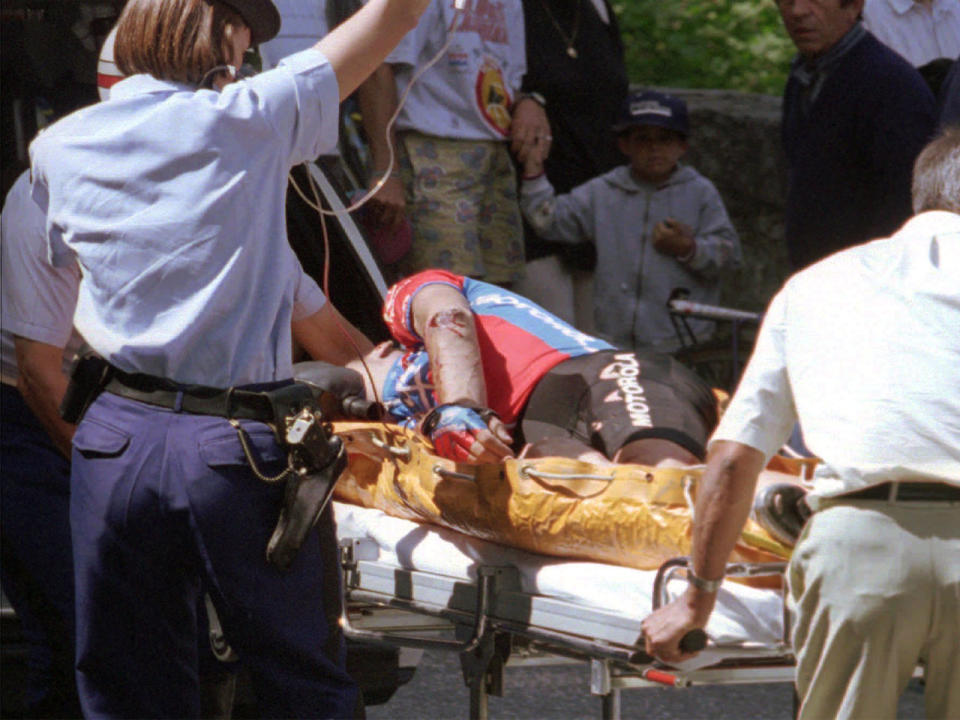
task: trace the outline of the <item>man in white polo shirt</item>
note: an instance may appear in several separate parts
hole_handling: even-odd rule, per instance
[[[960,129],[951,129],[928,145],[916,161],[912,191],[915,215],[893,236],[840,251],[792,277],[770,304],[750,365],[710,444],[704,486],[697,505],[690,583],[685,594],[643,621],[648,651],[669,662],[686,658],[677,645],[686,631],[704,626],[713,608],[727,556],[748,513],[758,472],[800,420],[810,449],[821,459],[808,500],[815,510],[792,555],[788,580],[801,719],[894,717],[897,700],[920,660],[925,664],[927,717],[960,717],[960,331]]]
[[[941,58],[955,59],[960,53],[960,4],[954,0],[867,0],[863,10],[863,22],[865,27],[883,43],[898,53],[917,68]]]

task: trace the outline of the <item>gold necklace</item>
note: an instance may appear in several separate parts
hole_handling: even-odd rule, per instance
[[[582,0],[578,0],[572,30],[569,36],[564,32],[559,23],[551,12],[548,5],[549,0],[540,0],[546,14],[552,23],[558,34],[566,45],[566,54],[572,59],[578,59],[578,52],[574,46],[579,29],[581,14],[581,8]]]

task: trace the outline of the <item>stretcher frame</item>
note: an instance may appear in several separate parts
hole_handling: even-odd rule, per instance
[[[621,718],[621,690],[661,686],[688,687],[694,684],[725,684],[793,682],[795,662],[787,640],[789,630],[784,611],[784,639],[774,647],[724,647],[722,662],[698,670],[680,671],[668,668],[646,654],[640,620],[603,609],[590,608],[567,601],[521,591],[516,567],[478,566],[476,582],[375,562],[377,550],[367,538],[342,538],[340,544],[342,611],[340,623],[347,638],[401,647],[440,650],[459,653],[464,680],[470,691],[470,719],[487,720],[489,695],[501,696],[506,666],[571,662],[589,663],[591,694],[601,697],[601,718],[615,720]],[[654,609],[667,600],[666,588],[671,577],[686,570],[688,558],[676,558],[660,567],[654,583]],[[735,563],[727,566],[728,577],[751,577],[783,574],[787,563]],[[453,631],[455,640],[436,637]]]

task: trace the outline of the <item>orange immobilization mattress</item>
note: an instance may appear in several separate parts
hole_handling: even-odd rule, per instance
[[[703,467],[651,467],[636,465],[599,466],[564,458],[511,459],[497,465],[463,465],[435,456],[423,438],[396,426],[378,423],[334,422],[334,431],[344,439],[349,455],[348,467],[338,483],[335,495],[341,501],[379,509],[392,516],[443,526],[479,538],[546,555],[602,562],[648,570],[658,568],[665,560],[689,554],[692,522],[691,503],[695,498]],[[730,560],[755,562],[781,561],[789,557],[791,549],[770,536],[750,519]],[[799,468],[781,466],[775,469],[800,472]]]

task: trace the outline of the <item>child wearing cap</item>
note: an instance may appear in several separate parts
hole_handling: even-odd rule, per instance
[[[574,188],[569,194],[557,196],[543,172],[543,153],[526,157],[520,200],[524,215],[542,238],[571,244],[593,242],[598,256],[594,296],[594,311],[597,330],[615,345],[626,348],[649,347],[670,351],[680,344],[666,305],[675,288],[685,288],[693,301],[717,304],[722,274],[742,263],[738,238],[715,186],[691,167],[678,163],[687,150],[688,125],[687,108],[682,100],[662,93],[649,91],[629,95],[617,126],[619,148],[630,162]],[[699,340],[709,336],[714,326],[707,321],[689,320],[690,327]]]

